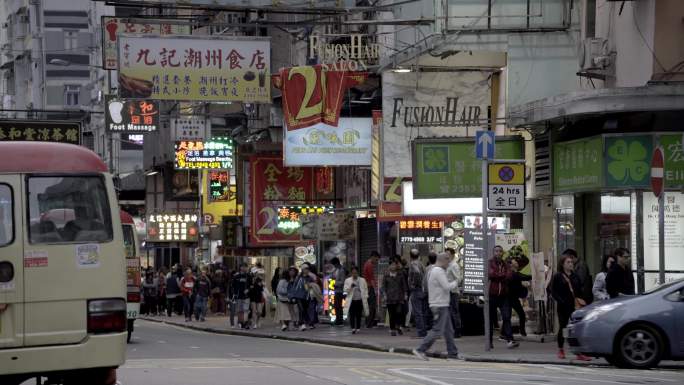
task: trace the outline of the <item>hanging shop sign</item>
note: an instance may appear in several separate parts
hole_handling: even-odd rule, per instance
[[[177,141],[190,140],[205,140],[211,131],[210,122],[203,117],[193,116],[183,116],[170,119],[171,130],[174,134],[174,136]]]
[[[197,242],[199,233],[198,218],[198,214],[190,214],[175,212],[152,213],[147,216],[147,242]]]
[[[602,185],[603,167],[603,143],[601,135],[594,137],[567,142],[557,143],[553,145],[553,188],[554,192],[564,192],[587,191],[600,189]]]
[[[371,42],[371,36],[362,34],[334,35],[334,42],[318,34],[312,34],[309,38],[309,59],[321,63],[324,69],[359,71],[366,71],[369,66],[378,64],[380,57],[380,44]]]
[[[413,180],[413,199],[481,197],[482,193],[482,170],[481,161],[476,159],[474,139],[455,140],[451,139],[418,139],[413,142],[413,161],[414,165]],[[497,159],[524,159],[523,141],[516,137],[503,137],[497,139],[497,143],[495,155]]]
[[[79,145],[80,141],[81,127],[79,122],[63,122],[35,120],[26,121],[16,120],[0,120],[0,141],[34,141],[66,143]]]
[[[288,132],[309,127],[321,123],[334,127],[339,127],[340,112],[344,99],[345,91],[352,86],[363,83],[369,74],[362,72],[338,71],[326,70],[320,65],[285,68],[273,77],[273,85],[282,91],[282,96],[284,123]]]
[[[371,140],[371,205],[376,206],[381,199],[382,176],[381,169],[381,151],[380,153],[381,143],[382,110],[373,110],[372,113]]]
[[[650,174],[650,155],[653,150],[653,136],[649,135],[626,135],[622,134],[618,136],[605,136],[604,140],[605,156],[605,167],[604,171],[605,179],[605,186],[610,188],[633,187],[631,188],[648,187]]]
[[[232,168],[233,162],[233,144],[232,139],[226,138],[213,138],[208,141],[175,141],[175,169],[228,169]]]
[[[382,73],[383,113],[382,152],[383,176],[388,177],[404,177],[412,175],[411,159],[405,155],[410,149],[410,142],[417,137],[459,137],[474,136],[477,130],[488,125],[487,113],[491,96],[490,89],[486,85],[489,80],[490,73],[478,71],[462,71],[460,72],[414,72],[404,73],[386,72]]]
[[[158,130],[159,124],[159,102],[152,100],[122,100],[113,95],[107,95],[105,98],[106,109],[105,110],[105,127],[108,132],[130,133],[131,132],[153,132]]]
[[[225,202],[234,199],[234,191],[231,190],[230,177],[230,171],[209,170],[208,175],[208,180],[209,202]]]
[[[223,247],[227,249],[238,248],[238,237],[239,217],[222,217],[222,231]]]
[[[114,70],[118,69],[117,43],[119,34],[161,35],[187,35],[191,34],[191,25],[168,24],[158,20],[149,20],[120,18],[107,16],[103,16],[101,24],[102,26],[103,68],[107,70]]]
[[[442,243],[442,229],[445,222],[432,220],[420,220],[409,219],[399,221],[399,238],[401,243]]]
[[[284,150],[285,154],[285,165],[290,166],[337,166],[346,165],[367,166],[371,165],[371,130],[372,120],[368,118],[340,118],[337,126],[321,123],[317,123],[309,127],[293,130],[285,130]]]
[[[301,241],[300,232],[296,229],[290,229],[278,228],[278,210],[281,206],[288,205],[304,204],[313,199],[314,193],[313,168],[283,167],[282,157],[278,156],[250,157],[251,211],[251,224],[249,238],[251,245],[295,244]]]
[[[684,189],[684,135],[680,134],[661,134],[659,137],[659,143],[664,151],[664,161],[665,165],[663,177],[664,179],[665,189],[677,190]]]
[[[120,96],[124,98],[143,98],[210,102],[215,101],[259,102],[270,103],[270,85],[266,79],[270,79],[270,41],[266,39],[187,37],[151,37],[118,35],[119,67],[119,84]]]
[[[283,206],[278,209],[278,229],[298,229],[302,227],[302,223],[305,216],[310,218],[328,213],[334,212],[334,208],[331,206]]]

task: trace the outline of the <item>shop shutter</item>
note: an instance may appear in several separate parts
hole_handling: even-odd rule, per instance
[[[372,251],[377,251],[378,247],[377,226],[376,218],[362,218],[358,220],[358,234],[357,238],[359,246],[359,258],[360,266],[363,266]]]

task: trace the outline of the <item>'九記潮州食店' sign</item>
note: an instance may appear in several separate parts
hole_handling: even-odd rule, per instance
[[[64,122],[33,120],[29,121],[13,120],[0,120],[0,141],[34,141],[53,142],[75,144],[80,144],[80,123],[76,122]]]

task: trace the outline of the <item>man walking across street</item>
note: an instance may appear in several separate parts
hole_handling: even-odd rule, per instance
[[[413,350],[413,354],[424,360],[428,360],[425,354],[440,336],[444,338],[446,343],[448,358],[461,359],[456,345],[454,339],[454,332],[452,327],[449,307],[450,297],[450,291],[457,287],[458,283],[457,281],[448,282],[446,270],[450,260],[450,255],[446,251],[438,255],[435,266],[427,274],[430,310],[432,311],[434,323],[432,328],[428,333],[419,347]]]
[[[363,269],[363,277],[366,281],[368,286],[368,299],[369,313],[366,321],[367,325],[367,328],[373,328],[376,324],[377,296],[376,291],[378,287],[377,283],[376,270],[377,265],[380,255],[377,251],[372,251],[369,258],[365,263]]]
[[[335,296],[334,298],[335,320],[334,324],[337,326],[342,326],[344,323],[343,317],[339,315],[343,315],[344,289],[344,285],[346,278],[346,273],[344,268],[341,264],[339,258],[335,257],[330,261],[333,266],[333,270],[332,275],[335,280],[334,289]]]
[[[418,337],[425,337],[427,334],[427,330],[425,322],[425,315],[424,311],[426,299],[423,289],[423,281],[425,274],[425,268],[421,262],[419,252],[416,248],[410,251],[410,256],[411,260],[409,265],[408,282],[410,294],[410,303],[411,309],[415,322]]]
[[[450,297],[450,309],[451,321],[454,332],[454,338],[461,338],[461,321],[459,309],[459,305],[462,276],[461,269],[453,249],[447,249],[451,257],[451,260],[446,271],[448,282],[456,282],[457,284],[455,288],[451,290]]]
[[[250,303],[248,293],[249,295],[249,289],[251,285],[251,277],[248,273],[248,269],[249,267],[247,263],[242,263],[240,266],[240,270],[232,277],[231,286],[232,293],[236,306],[236,311],[238,315],[238,322],[241,328],[245,329],[249,329],[248,322],[246,316],[249,311]]]
[[[634,278],[630,266],[630,256],[629,251],[625,248],[617,248],[614,252],[616,263],[612,264],[606,276],[606,290],[611,298],[615,298],[621,295],[635,295]]]
[[[502,320],[501,331],[502,339],[506,341],[508,348],[516,348],[520,344],[513,339],[511,323],[511,308],[507,291],[512,274],[510,267],[507,262],[503,260],[503,256],[504,252],[502,247],[497,245],[493,250],[493,256],[489,261],[488,265],[489,279],[489,293],[490,329],[490,347],[493,347],[492,343],[494,322],[497,316],[497,309],[500,310]]]

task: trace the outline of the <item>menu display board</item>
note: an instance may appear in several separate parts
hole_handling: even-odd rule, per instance
[[[465,229],[464,234],[465,251],[464,254],[464,293],[468,294],[483,295],[486,283],[485,280],[485,270],[487,267],[487,262],[489,253],[484,250],[484,236],[482,230]],[[494,234],[489,233],[489,245],[493,247],[495,240]]]

